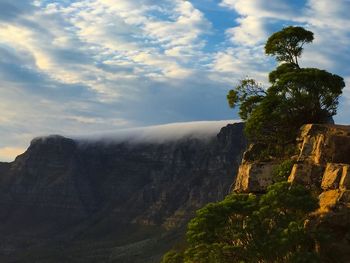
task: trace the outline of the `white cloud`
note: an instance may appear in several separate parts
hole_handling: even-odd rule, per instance
[[[227,34],[228,34],[232,43],[252,46],[259,44],[265,41],[269,34],[266,25],[271,20],[275,19],[284,20],[292,20],[299,15],[301,10],[292,6],[291,1],[284,0],[276,1],[252,0],[248,1],[242,0],[223,0],[221,3],[222,6],[235,10],[240,16],[235,20],[238,24],[237,26],[227,30]]]
[[[182,55],[193,55],[197,54],[196,48],[204,46],[199,36],[206,33],[210,25],[201,12],[193,7],[189,1],[166,1],[159,5],[148,1],[148,5],[133,1],[107,1],[98,0],[94,1],[81,1],[79,5],[73,5],[62,9],[61,11],[77,30],[77,34],[81,40],[96,48],[100,52],[109,57],[118,57],[119,61],[131,61],[136,72],[146,72],[146,77],[160,76],[166,78],[177,78],[186,77],[192,72],[183,63]],[[163,14],[167,19],[161,19],[151,14],[156,11]],[[170,15],[168,9],[173,10]]]
[[[76,140],[89,141],[97,141],[112,142],[127,141],[135,143],[141,143],[145,142],[160,143],[177,140],[189,137],[201,139],[206,139],[214,136],[218,134],[221,128],[226,126],[226,125],[239,122],[239,120],[224,120],[220,121],[202,121],[190,122],[172,123],[160,125],[127,129],[101,134],[75,136]]]
[[[232,9],[236,11],[240,14],[244,16],[253,16],[257,18],[263,18],[270,17],[277,18],[285,20],[297,15],[303,7],[299,5],[295,6],[288,0],[271,1],[259,0],[252,0],[248,1],[242,0],[222,0],[221,5]]]
[[[172,123],[161,125],[117,130],[101,133],[88,133],[84,134],[82,130],[80,135],[76,133],[73,135],[66,134],[66,136],[73,138],[82,143],[93,142],[99,141],[106,143],[126,141],[133,143],[161,143],[178,140],[190,137],[204,140],[212,137],[219,133],[221,128],[233,123],[239,122],[239,120],[224,120],[220,121],[204,121],[192,122]],[[23,153],[27,149],[20,147],[0,147],[0,161],[13,161],[18,155]],[[78,116],[78,121],[90,123],[100,122],[100,120],[89,118],[83,119]],[[44,136],[40,138],[46,138]]]
[[[253,46],[259,44],[266,39],[267,34],[263,27],[260,19],[253,16],[248,16],[237,19],[237,21],[240,25],[240,26],[228,29],[226,33],[233,44],[237,45],[241,44],[249,46]]]
[[[206,34],[210,28],[210,24],[199,10],[195,9],[189,1],[165,1],[161,4],[150,1],[141,1],[120,0],[116,1],[100,0],[83,0],[67,4],[59,2],[37,5],[35,12],[23,15],[21,21],[4,23],[0,29],[1,42],[7,45],[30,54],[35,60],[35,67],[57,81],[68,84],[82,84],[97,92],[101,101],[112,99],[116,100],[122,96],[122,85],[115,84],[143,78],[159,81],[190,77],[192,70],[187,64],[186,58],[200,55],[200,49],[204,46],[204,42],[200,39],[201,34]],[[96,64],[103,65],[107,59],[109,64],[114,64],[114,72],[107,72]],[[152,15],[152,12],[157,12],[163,16]],[[115,72],[119,66],[122,74]],[[129,71],[123,71],[126,64]]]

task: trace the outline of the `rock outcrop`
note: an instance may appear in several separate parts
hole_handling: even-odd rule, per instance
[[[125,142],[116,143],[80,142],[60,136],[52,136],[33,140],[28,150],[11,163],[0,163],[0,262],[156,262],[159,258],[184,231],[184,225],[193,215],[195,210],[210,202],[221,200],[229,192],[246,144],[243,134],[243,123],[225,126],[216,137],[205,140],[189,138],[161,143],[142,143],[132,144]]]
[[[331,230],[336,238],[337,242],[329,243],[327,248],[322,249],[323,253],[331,252],[336,255],[335,262],[349,262],[350,258],[350,145],[350,126],[323,124],[325,125],[309,124],[302,127],[297,142],[299,154],[295,159],[295,163],[288,178],[288,182],[301,184],[310,189],[318,196],[320,208],[312,214],[308,223],[308,227],[324,227]],[[237,177],[235,188],[235,192],[247,192],[260,193],[266,191],[267,187],[272,184],[274,179],[272,171],[276,165],[276,162],[257,162],[252,161],[248,158],[242,160]],[[244,156],[251,156],[252,146]]]
[[[237,192],[249,193],[250,192],[258,193],[266,191],[267,187],[273,183],[273,179],[272,175],[273,171],[277,164],[276,163],[262,162],[253,162],[251,163],[247,162],[243,162],[239,167],[239,169],[235,184],[234,191]]]
[[[309,124],[302,127],[300,135],[298,139],[298,144],[300,151],[298,161],[309,161],[315,164],[323,165],[327,163],[350,163],[350,126],[338,125],[325,125]]]
[[[348,168],[350,164],[350,126],[336,125],[326,124],[322,125],[312,124],[307,124],[302,127],[297,142],[299,153],[290,175],[288,181],[292,183],[300,183],[310,188],[321,190],[340,188],[340,181],[343,189],[348,181]],[[273,169],[278,165],[278,161],[263,162],[259,161],[252,161],[250,157],[257,150],[251,146],[245,153],[241,163],[234,188],[236,192],[264,192],[273,181]]]
[[[314,190],[321,192],[319,197],[320,201],[320,211],[329,211],[333,206],[346,205],[350,205],[348,197],[349,184],[350,180],[350,173],[349,169],[350,163],[350,126],[336,125],[321,125],[309,124],[302,127],[300,135],[298,139],[298,144],[300,152],[297,162],[294,166],[288,181],[292,183],[301,183]]]

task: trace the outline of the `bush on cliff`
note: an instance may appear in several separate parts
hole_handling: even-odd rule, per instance
[[[294,165],[295,161],[288,159],[286,160],[285,160],[281,163],[274,169],[272,173],[274,182],[282,182],[287,181],[290,174]]]

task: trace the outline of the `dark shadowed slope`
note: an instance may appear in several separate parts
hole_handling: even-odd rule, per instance
[[[98,142],[79,142],[59,136],[34,139],[27,151],[11,163],[0,163],[0,262],[157,262],[161,254],[173,244],[184,229],[184,225],[197,209],[209,202],[220,200],[227,194],[234,179],[246,142],[243,136],[243,125],[239,123],[225,126],[217,136],[205,141],[191,137],[160,143],[141,143],[133,144],[122,142],[109,144]]]

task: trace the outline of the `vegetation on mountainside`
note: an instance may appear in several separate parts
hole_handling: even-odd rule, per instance
[[[291,184],[286,181],[294,162],[286,159],[273,172],[274,184],[268,188],[264,195],[230,193],[223,201],[209,204],[197,211],[196,217],[189,222],[187,233],[187,246],[183,249],[178,251],[174,250],[168,252],[163,258],[162,263],[191,263],[272,262],[276,263],[283,262],[330,262],[330,255],[320,254],[318,250],[326,244],[331,236],[329,231],[320,227],[310,228],[307,223],[310,213],[318,208],[318,201],[311,192],[303,186],[296,184]],[[256,156],[270,155],[282,158],[293,152],[293,147],[299,127],[306,123],[327,123],[336,113],[339,97],[345,85],[343,79],[326,71],[314,68],[300,68],[298,60],[302,53],[304,44],[312,42],[313,38],[313,33],[300,27],[287,27],[271,36],[265,46],[266,54],[274,56],[281,64],[269,74],[270,87],[265,89],[253,79],[241,80],[240,84],[227,94],[228,104],[232,107],[239,105],[239,113],[242,119],[246,121],[245,128],[246,134],[252,143],[259,143],[260,153]]]
[[[295,162],[291,160],[287,159],[281,163],[274,169],[272,173],[273,175],[273,181],[276,182],[282,182],[287,181],[290,174],[292,170],[293,166]]]
[[[250,194],[230,194],[221,202],[209,204],[197,211],[197,216],[188,223],[187,237],[188,245],[187,250],[180,252],[170,251],[163,259],[163,263],[197,262],[204,263],[259,262],[319,262],[318,256],[315,252],[318,238],[314,232],[305,229],[304,224],[307,214],[317,208],[317,200],[303,187],[299,185],[291,185],[286,182],[280,182],[271,186],[266,194],[261,196]]]
[[[276,69],[269,74],[270,87],[265,89],[253,79],[244,79],[233,89],[228,92],[227,98],[230,107],[239,106],[239,114],[242,119],[246,121],[245,131],[248,138],[252,143],[259,143],[265,145],[271,155],[279,156],[289,144],[294,143],[298,130],[303,124],[310,123],[328,123],[336,113],[339,98],[345,85],[343,78],[337,75],[332,74],[326,71],[315,68],[301,68],[297,59],[302,55],[304,44],[313,42],[313,33],[301,27],[297,27],[289,26],[270,36],[265,46],[265,54],[275,56],[277,61],[281,62]]]

